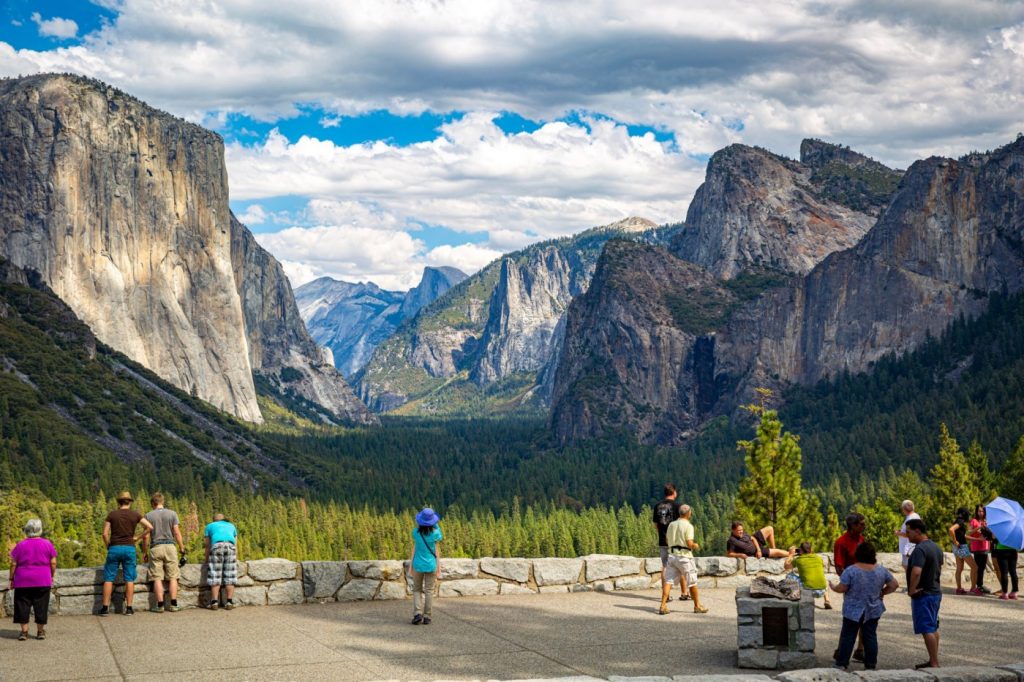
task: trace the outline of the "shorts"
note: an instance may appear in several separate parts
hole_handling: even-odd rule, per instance
[[[668,559],[669,555],[668,546],[659,546],[660,556],[663,570],[667,564]]]
[[[954,545],[953,553],[955,557],[962,559],[966,559],[972,557],[972,554],[970,550],[968,544],[962,544]]]
[[[812,593],[815,598],[819,598],[825,596],[827,590],[823,589],[816,589],[805,587],[799,575],[795,570],[787,575],[787,577],[796,581],[799,583],[802,589],[806,589],[812,592]]]
[[[233,543],[225,542],[218,542],[211,547],[210,558],[208,565],[208,586],[221,585],[234,585],[237,581],[236,547]]]
[[[150,564],[149,569],[149,577],[151,581],[177,580],[180,576],[177,547],[173,544],[159,544],[151,547],[149,551]]]
[[[680,579],[685,579],[688,588],[697,586],[698,575],[694,559],[692,557],[671,555],[668,558],[664,573],[664,581],[673,584],[679,584]]]
[[[30,613],[34,612],[35,622],[39,625],[46,625],[48,621],[48,612],[51,591],[51,587],[20,587],[14,589],[14,623],[21,624],[29,623]]]
[[[117,577],[118,569],[122,568],[123,578],[126,583],[135,581],[137,576],[136,554],[134,545],[115,545],[109,547],[103,570],[103,582],[114,582]]]
[[[757,541],[757,542],[762,551],[762,555],[764,558],[770,548],[768,545],[760,529],[751,536]],[[753,555],[751,555],[756,557],[756,553]]]
[[[942,598],[942,594],[925,594],[911,600],[911,608],[914,633],[919,634],[936,633],[939,629],[939,610]]]

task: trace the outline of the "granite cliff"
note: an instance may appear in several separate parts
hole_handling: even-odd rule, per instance
[[[566,338],[555,380],[552,423],[561,441],[592,437],[618,427],[631,430],[647,442],[678,442],[709,416],[733,412],[757,385],[781,388],[790,383],[812,383],[842,371],[865,372],[882,356],[913,348],[963,314],[971,317],[986,308],[988,292],[1024,289],[1024,137],[1015,142],[991,153],[969,155],[958,160],[933,158],[915,163],[902,178],[898,190],[887,200],[877,222],[855,247],[829,255],[805,275],[784,281],[756,281],[746,287],[741,276],[719,282],[739,298],[731,300],[710,288],[680,293],[677,283],[684,268],[675,256],[655,250],[606,249],[590,291],[570,308]],[[659,295],[638,295],[655,283],[645,272],[667,272]],[[808,154],[810,164],[825,168],[836,161]],[[709,263],[736,262],[728,245],[725,257]],[[631,310],[612,303],[621,299],[631,301]],[[675,296],[675,310],[665,304],[665,296]],[[619,371],[630,363],[645,371]]]
[[[355,284],[323,277],[296,288],[295,295],[300,311],[310,333],[319,345],[331,350],[335,366],[348,378],[356,373],[368,362],[375,349],[396,330],[402,322],[415,316],[422,307],[430,303],[467,276],[456,268],[445,267],[439,268],[425,267],[420,283],[406,293],[383,290],[372,282]]]
[[[830,253],[854,246],[869,229],[897,184],[901,174],[846,148],[808,139],[801,146],[800,163],[758,148],[734,144],[714,154],[708,164],[705,182],[698,188],[688,210],[684,227],[672,246],[678,257],[706,267],[718,277],[729,279],[751,267],[804,275]]]
[[[674,233],[637,217],[590,230],[573,237],[537,244],[505,256],[458,284],[424,309],[378,348],[372,359],[358,377],[358,391],[372,410],[425,414],[539,412],[546,400],[545,371],[558,351],[564,314],[571,299],[587,289],[603,245],[615,236],[667,239]]]
[[[274,323],[268,315],[284,313],[291,290],[282,289],[273,268],[277,264],[252,243],[245,254],[232,254],[246,228],[234,224],[228,205],[228,185],[221,138],[215,134],[161,112],[97,81],[66,75],[43,75],[0,81],[0,254],[16,265],[34,270],[104,342],[172,383],[245,420],[261,421],[253,375],[253,360],[274,374],[288,355],[292,366],[315,368],[320,360],[295,341],[305,334],[297,315]],[[291,334],[279,350],[268,331],[275,327]],[[349,390],[340,378],[324,380],[335,384],[339,395]],[[333,414],[344,412],[335,402],[324,407]]]

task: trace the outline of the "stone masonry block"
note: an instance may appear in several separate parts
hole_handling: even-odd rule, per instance
[[[648,557],[644,559],[644,571],[649,574],[661,573],[663,567],[660,557]]]
[[[405,599],[407,595],[405,584],[400,582],[382,582],[375,599],[380,600],[388,600]]]
[[[480,570],[485,573],[521,583],[525,583],[529,581],[530,571],[530,561],[525,559],[511,558],[485,558],[480,560]]]
[[[84,595],[77,595],[61,596],[58,598],[59,608],[53,609],[52,597],[51,600],[51,613],[59,613],[59,615],[89,615],[97,612],[102,604],[102,594],[86,594]]]
[[[641,676],[635,677],[613,676],[608,676],[608,682],[672,682],[670,677],[665,676]]]
[[[301,563],[302,569],[302,580],[304,597],[308,599],[320,599],[333,597],[344,582],[346,575],[347,566],[346,562],[321,561],[305,561]]]
[[[796,650],[803,652],[813,652],[815,649],[815,634],[813,630],[801,630],[796,633]]]
[[[461,580],[454,580],[441,583],[439,595],[443,597],[472,596],[481,596],[494,595],[498,594],[499,589],[497,581],[487,579],[465,579]]]
[[[538,588],[539,592],[543,594],[556,593],[567,593],[571,591],[575,592],[580,591],[593,591],[591,587],[586,585],[575,585],[571,586],[567,585],[545,585]]]
[[[778,651],[771,649],[752,649],[740,649],[737,653],[737,666],[741,668],[768,669],[775,670],[778,666]]]
[[[82,567],[84,568],[59,569],[55,572],[53,582],[53,587],[57,588],[78,586],[92,586],[102,584],[103,578],[103,573],[102,568],[96,567]]]
[[[191,563],[181,567],[180,572],[179,585],[186,587],[196,587],[206,584],[207,573],[205,564],[195,564]]]
[[[298,574],[299,564],[285,559],[274,558],[246,561],[248,575],[256,581],[263,582],[268,582],[280,580],[294,580]]]
[[[501,583],[500,585],[499,594],[503,595],[516,594],[535,594],[534,590],[526,586],[512,583]]]
[[[746,673],[748,674],[738,673],[740,674],[716,674],[694,675],[677,675],[672,678],[673,682],[771,682],[773,678],[766,675]]]
[[[585,573],[586,581],[591,582],[629,575],[634,575],[641,572],[641,561],[634,557],[607,555],[588,555],[583,558],[586,568]]]
[[[1017,676],[1015,672],[999,668],[978,666],[956,666],[952,667],[943,667],[936,669],[929,669],[928,673],[936,680],[940,682],[1017,682]]]
[[[909,682],[931,680],[935,679],[929,674],[915,670],[904,669],[902,670],[870,670],[856,671],[856,675],[862,680],[870,682]]]
[[[858,678],[856,675],[833,668],[811,668],[813,669],[795,670],[779,674],[775,678],[781,682],[857,682]]]
[[[745,564],[745,573],[751,576],[760,574],[781,575],[785,572],[783,559],[766,559],[748,558],[744,560]]]
[[[642,576],[632,576],[617,578],[614,582],[614,588],[617,590],[642,590],[651,588],[651,578],[646,575]]]
[[[734,575],[739,572],[739,562],[736,558],[722,557],[696,557],[696,565],[699,576],[709,576],[722,577]]]
[[[242,588],[236,587],[233,594],[233,601],[236,605],[243,606],[265,606],[267,603],[267,586],[263,585],[253,585],[255,586]],[[226,598],[222,590],[221,599]]]
[[[55,590],[61,597],[70,596],[75,596],[95,594],[101,593],[102,589],[102,584],[96,584],[94,585],[65,587]]]
[[[1020,681],[1024,681],[1024,663],[1015,663],[1013,664],[999,665],[995,667],[1005,670],[1015,673]]]
[[[877,562],[894,574],[894,576],[900,576],[904,574],[901,557],[899,553],[877,553]]]
[[[583,565],[583,560],[577,559],[543,558],[533,560],[534,576],[538,586],[551,585],[574,584],[578,582]]]
[[[337,600],[343,602],[371,600],[376,593],[380,584],[380,580],[358,578],[351,580],[343,586],[337,593]]]
[[[763,644],[763,627],[759,624],[757,625],[740,625],[737,629],[737,649],[744,649],[761,647]]]
[[[813,652],[793,651],[779,651],[779,668],[786,670],[794,670],[818,665],[817,658]]]
[[[299,604],[304,601],[303,588],[303,583],[299,580],[284,581],[276,582],[270,585],[267,591],[267,600],[269,605]]]
[[[392,560],[381,560],[377,561],[353,561],[348,563],[348,567],[354,577],[367,578],[379,580],[399,580],[403,577],[404,566],[402,561]],[[442,566],[446,560],[442,559]]]
[[[448,580],[473,579],[477,578],[479,565],[479,561],[472,559],[441,559],[440,564],[440,577],[441,581]]]

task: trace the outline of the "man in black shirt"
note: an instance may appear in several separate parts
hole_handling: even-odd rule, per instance
[[[911,605],[914,633],[922,635],[929,655],[929,661],[919,664],[914,668],[939,667],[939,611],[942,595],[940,587],[941,571],[944,559],[942,549],[927,536],[924,522],[919,519],[911,519],[906,522],[907,539],[916,546],[909,560],[909,577],[908,594],[912,600]]]
[[[655,505],[652,519],[658,534],[659,547],[662,566],[662,579],[664,585],[664,571],[669,555],[669,549],[667,545],[666,532],[669,525],[679,518],[680,504],[677,500],[678,494],[673,484],[667,482],[664,487],[664,499]],[[680,599],[687,599],[687,588],[685,576],[680,581],[681,593]]]

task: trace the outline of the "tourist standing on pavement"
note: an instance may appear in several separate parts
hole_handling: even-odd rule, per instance
[[[883,597],[895,591],[900,585],[886,568],[878,565],[876,551],[870,543],[864,542],[855,547],[855,562],[845,568],[839,581],[831,584],[832,591],[844,594],[842,627],[834,667],[847,669],[858,635],[863,643],[865,668],[871,670],[877,668],[878,652],[877,629],[879,620],[884,611]]]
[[[708,609],[701,604],[698,591],[696,566],[692,551],[700,548],[694,539],[694,528],[691,522],[692,510],[689,505],[684,504],[680,507],[678,519],[669,525],[666,535],[669,546],[669,556],[664,572],[661,606],[658,614],[665,615],[669,613],[667,604],[672,585],[678,582],[688,585],[690,595],[694,603],[694,613],[707,613]]]
[[[1018,600],[1018,575],[1017,571],[1018,555],[1018,549],[1002,544],[996,539],[993,551],[993,558],[999,569],[999,577],[1001,588],[1000,600]]]
[[[791,548],[790,553],[784,564],[784,569],[794,571],[788,576],[800,582],[802,588],[811,590],[815,598],[820,597],[824,598],[823,608],[827,610],[832,609],[827,590],[825,558],[814,553],[810,542],[803,542],[799,548]]]
[[[976,505],[974,516],[970,522],[970,532],[968,536],[971,550],[977,569],[977,580],[973,585],[979,592],[989,595],[991,591],[984,587],[984,576],[989,560],[991,545],[982,529],[987,529],[987,513],[984,505]]]
[[[106,518],[103,530],[103,539],[108,549],[104,569],[104,581],[102,591],[102,605],[98,615],[108,616],[113,590],[113,584],[120,568],[125,582],[125,606],[124,615],[133,616],[134,582],[137,576],[136,544],[152,531],[152,524],[143,517],[141,513],[132,509],[133,498],[130,492],[122,491],[117,497],[118,509],[110,512]],[[136,536],[135,531],[140,523],[144,528],[142,535]]]
[[[10,551],[9,585],[14,591],[14,622],[20,625],[19,641],[27,641],[30,615],[33,611],[37,628],[36,640],[45,640],[45,627],[48,621],[48,609],[53,578],[57,564],[57,554],[53,545],[48,539],[42,538],[42,522],[38,519],[30,519],[23,528],[25,538]]]
[[[834,562],[837,575],[841,576],[846,567],[856,562],[855,553],[856,547],[865,541],[864,534],[866,527],[866,520],[864,515],[855,512],[847,515],[845,519],[846,531],[834,542]]]
[[[898,549],[904,570],[908,572],[909,558],[911,553],[913,552],[914,546],[907,537],[906,530],[906,522],[912,519],[920,519],[920,516],[916,513],[914,502],[908,499],[903,501],[901,505],[901,511],[904,515],[904,519],[903,523],[896,533],[899,538],[898,543]]]
[[[942,567],[944,558],[941,548],[927,536],[925,523],[919,519],[907,521],[907,537],[916,546],[910,558],[910,581],[908,585],[908,594],[911,599],[911,609],[914,633],[922,635],[929,657],[929,661],[919,664],[914,668],[939,667],[939,614],[942,596],[940,585]]]
[[[184,555],[184,544],[180,530],[177,512],[164,508],[164,496],[159,491],[150,496],[152,509],[145,517],[153,526],[153,532],[143,540],[143,561],[150,561],[149,576],[152,582],[156,603],[149,611],[160,613],[165,610],[175,612],[179,610],[177,601],[178,583],[180,572],[178,550]],[[164,589],[163,580],[168,580],[168,589],[170,604],[165,606]]]
[[[970,526],[970,514],[968,508],[962,507],[957,510],[955,521],[948,529],[948,533],[952,540],[952,547],[956,565],[955,579],[957,595],[963,595],[968,593],[962,586],[961,578],[965,563],[970,567],[970,594],[981,595],[981,591],[977,589],[976,585],[978,570],[968,544],[968,530]]]
[[[433,594],[440,570],[440,559],[438,545],[443,539],[443,534],[437,524],[441,518],[431,508],[425,507],[415,517],[417,528],[412,529],[412,548],[407,570],[408,574],[413,581],[414,616],[411,622],[415,625],[431,623]]]
[[[678,494],[673,484],[667,482],[664,486],[664,498],[655,505],[652,516],[652,520],[658,535],[659,549],[662,567],[662,584],[665,585],[665,568],[667,564],[669,553],[666,537],[666,533],[669,525],[679,518],[679,512],[680,504],[677,500]],[[680,586],[681,590],[680,599],[688,599],[686,582],[684,578]]]
[[[204,529],[205,561],[208,571],[208,585],[211,590],[211,600],[208,607],[212,610],[217,610],[222,604],[227,611],[234,608],[233,597],[237,576],[237,528],[225,518],[224,514],[217,513]],[[222,583],[224,585],[225,599],[221,603],[220,596]]]

